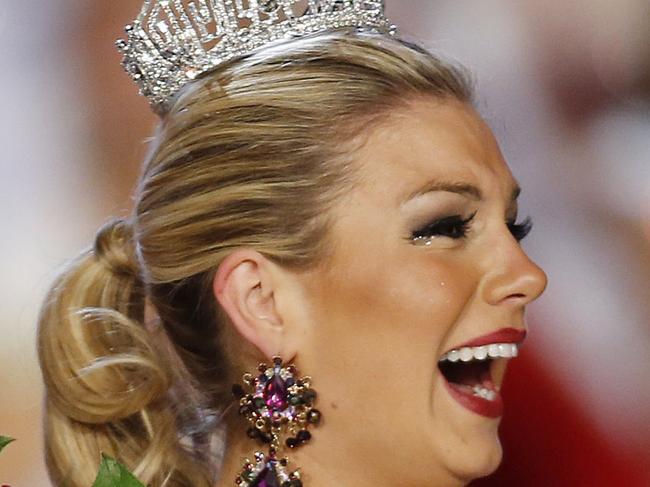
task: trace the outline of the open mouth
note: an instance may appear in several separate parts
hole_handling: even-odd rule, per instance
[[[444,378],[452,395],[456,399],[464,406],[472,411],[487,417],[498,417],[502,415],[503,405],[500,390],[508,360],[518,355],[518,343],[493,343],[475,347],[464,347],[447,352],[439,359],[438,366]]]

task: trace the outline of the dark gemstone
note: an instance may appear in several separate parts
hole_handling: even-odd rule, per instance
[[[291,377],[289,377],[285,382],[288,388],[294,385],[295,384],[295,380]]]
[[[260,397],[256,397],[253,402],[254,402],[254,404],[255,408],[259,410],[265,406],[265,401],[264,399]]]
[[[250,483],[250,487],[280,487],[280,484],[278,480],[276,471],[275,466],[273,462],[269,462],[266,466],[254,480]]]
[[[163,58],[169,61],[175,61],[177,57],[176,56],[175,52],[169,49],[166,49],[160,52]]]
[[[264,374],[260,374],[258,378],[258,381],[262,383],[266,383],[268,381],[268,377]]]
[[[232,392],[235,397],[235,398],[240,399],[244,397],[245,396],[245,392],[243,386],[239,384],[234,384],[232,387]]]
[[[305,430],[300,430],[302,431],[299,431],[296,437],[299,442],[303,443],[309,441],[311,438],[311,434],[309,431]]]
[[[266,384],[263,394],[266,405],[271,411],[281,411],[287,408],[287,388],[285,382],[276,374],[271,381]]]
[[[267,13],[271,13],[278,9],[279,5],[277,0],[260,0],[259,5],[262,10]]]
[[[289,402],[293,405],[299,405],[302,401],[301,397],[297,395],[293,395],[289,397]]]
[[[295,448],[299,443],[297,439],[295,438],[289,437],[291,438],[287,438],[286,443],[287,447],[291,448]]]
[[[242,405],[239,410],[240,414],[243,415],[247,415],[251,412],[252,412],[250,405]]]
[[[332,11],[339,11],[345,8],[346,6],[344,0],[334,0],[331,2],[332,6]]]
[[[321,420],[322,415],[321,414],[319,410],[315,409],[314,409],[309,412],[308,417],[308,422],[314,424],[318,424]]]
[[[317,395],[316,391],[312,389],[309,389],[303,393],[303,397],[306,402],[311,402],[316,399]]]
[[[266,444],[270,444],[272,440],[271,436],[268,435],[261,432],[259,434],[259,438],[262,442]]]

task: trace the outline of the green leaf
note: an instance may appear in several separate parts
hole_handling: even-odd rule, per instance
[[[0,436],[0,452],[10,443],[14,441],[15,441],[15,439],[3,436]]]
[[[141,483],[122,465],[112,458],[102,453],[102,460],[97,477],[92,487],[146,487]]]

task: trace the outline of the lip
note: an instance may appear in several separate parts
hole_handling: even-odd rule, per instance
[[[449,383],[443,376],[442,379],[451,397],[457,401],[460,405],[473,412],[484,417],[492,419],[500,418],[503,414],[504,408],[504,403],[501,394],[497,391],[494,400],[489,400],[476,396],[457,385]]]
[[[497,343],[511,343],[520,344],[525,340],[527,332],[522,328],[503,328],[494,332],[474,338],[468,341],[454,347],[447,351],[456,350],[465,347],[477,347]]]
[[[504,405],[503,399],[499,391],[495,390],[492,384],[490,388],[495,392],[495,396],[493,400],[487,400],[474,394],[465,387],[448,382],[442,373],[441,377],[450,395],[454,399],[462,406],[470,411],[487,418],[494,419],[499,418],[503,415]],[[449,350],[457,350],[466,347],[478,347],[498,343],[507,343],[520,344],[525,340],[526,334],[526,330],[522,328],[514,328],[503,328],[491,333],[477,337],[454,347]]]

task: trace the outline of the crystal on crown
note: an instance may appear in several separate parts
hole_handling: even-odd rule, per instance
[[[282,39],[345,27],[368,28],[393,35],[395,28],[384,15],[384,0],[146,0],[136,20],[126,27],[127,39],[117,41],[118,48],[124,55],[122,64],[140,88],[140,93],[148,98],[155,111],[163,114],[168,108],[169,102],[182,86],[204,73],[235,57],[245,55],[267,43]]]

